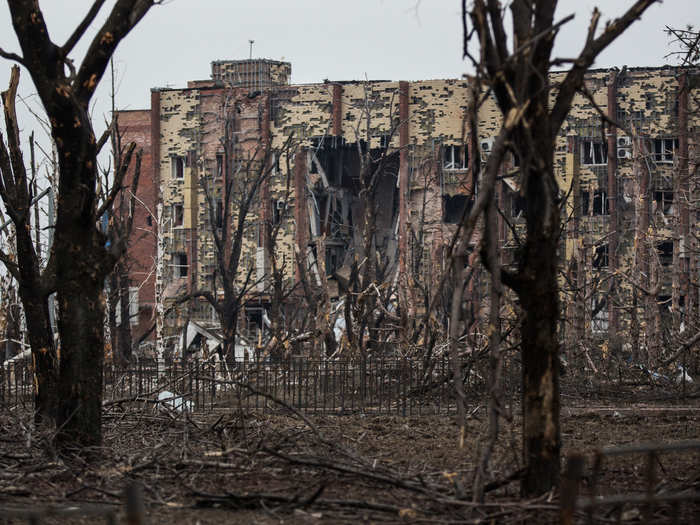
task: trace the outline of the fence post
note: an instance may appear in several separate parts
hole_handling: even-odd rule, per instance
[[[576,502],[578,496],[579,484],[582,474],[584,462],[584,458],[581,454],[575,453],[568,458],[565,473],[562,475],[560,487],[560,523],[563,525],[573,525]]]
[[[138,482],[134,482],[127,486],[125,493],[126,499],[126,522],[130,525],[145,525],[146,521],[145,516],[145,507],[142,488]]]

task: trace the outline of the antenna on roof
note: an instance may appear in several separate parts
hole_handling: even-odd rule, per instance
[[[250,54],[249,58],[252,59],[252,50],[254,42],[255,41],[251,39],[249,40],[250,48]]]

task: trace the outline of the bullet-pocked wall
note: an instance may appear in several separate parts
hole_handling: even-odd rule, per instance
[[[408,274],[407,284],[434,279],[444,268],[443,250],[476,191],[469,168],[478,155],[484,162],[501,127],[500,113],[492,96],[486,96],[479,107],[477,149],[471,152],[468,122],[471,90],[468,80],[433,80],[412,82],[362,81],[290,85],[286,63],[270,63],[269,87],[225,85],[248,61],[213,62],[212,80],[190,83],[188,88],[159,90],[158,179],[167,221],[168,294],[172,296],[179,290],[210,287],[216,265],[206,190],[221,199],[220,178],[226,112],[233,108],[239,160],[266,149],[271,176],[260,192],[247,222],[242,268],[252,269],[262,284],[253,290],[264,299],[270,263],[263,233],[266,223],[279,225],[272,249],[288,283],[295,284],[300,262],[312,273],[323,267],[329,276],[345,276],[351,260],[362,260],[366,205],[375,206],[377,242],[391,269]],[[562,298],[566,307],[565,330],[593,335],[623,330],[637,314],[629,309],[641,247],[646,246],[650,266],[642,268],[660,283],[653,300],[679,310],[697,303],[696,211],[691,211],[691,192],[697,191],[696,183],[681,182],[680,172],[694,173],[696,145],[695,74],[687,74],[685,95],[681,95],[682,71],[670,67],[590,71],[586,78],[586,94],[577,95],[555,145],[555,169],[562,196]],[[523,211],[526,207],[519,195],[517,154],[507,156],[497,193],[504,216],[498,221],[505,265],[514,263],[518,251],[512,232],[524,233]],[[365,175],[380,166],[374,200],[367,200]],[[565,74],[553,73],[550,78],[554,90]],[[323,237],[326,254],[316,252],[318,238]],[[673,260],[685,271],[672,276]],[[619,122],[624,129],[616,129],[609,121]]]

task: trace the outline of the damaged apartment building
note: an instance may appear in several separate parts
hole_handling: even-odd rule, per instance
[[[287,289],[286,300],[293,304],[304,268],[312,281],[327,284],[331,301],[340,297],[354,263],[364,260],[370,247],[386,282],[397,283],[410,303],[416,288],[436,281],[444,270],[446,249],[458,224],[479,188],[470,178],[473,159],[486,159],[501,122],[494,100],[487,98],[479,111],[478,156],[471,149],[469,114],[471,90],[468,80],[382,81],[326,81],[315,84],[292,85],[290,63],[255,59],[212,62],[212,79],[189,82],[186,88],[152,88],[150,109],[117,113],[123,142],[134,140],[144,150],[139,196],[145,210],[136,213],[136,231],[129,252],[132,286],[139,286],[138,322],[145,326],[154,316],[154,276],[159,220],[163,252],[163,294],[166,305],[184,294],[215,289],[217,268],[212,228],[222,227],[224,171],[249,181],[256,170],[268,170],[248,212],[242,243],[238,286],[248,284],[240,330],[259,337],[272,302],[271,255]],[[562,209],[562,295],[565,311],[563,333],[603,335],[620,332],[645,314],[643,304],[650,296],[660,312],[688,312],[698,304],[697,210],[691,195],[695,191],[696,77],[694,72],[667,67],[591,71],[586,78],[586,94],[578,95],[557,141],[555,167],[565,205]],[[526,205],[520,196],[517,155],[510,155],[497,190],[501,211],[499,227],[504,265],[515,259]],[[217,322],[207,302],[194,300],[187,313],[168,319],[173,330],[187,319],[211,326]],[[624,125],[624,131],[609,126],[601,114]],[[471,287],[478,317],[480,286]],[[371,247],[366,240],[369,229],[373,232]],[[552,73],[554,85],[562,74]]]

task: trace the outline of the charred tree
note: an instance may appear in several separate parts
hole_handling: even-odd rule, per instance
[[[105,0],[96,0],[84,18],[61,47],[52,41],[37,0],[8,0],[8,6],[22,55],[0,50],[0,56],[21,63],[30,74],[51,126],[51,135],[56,146],[59,170],[58,204],[53,251],[49,265],[55,267],[56,287],[60,315],[58,324],[62,343],[58,387],[57,425],[60,429],[57,435],[57,444],[62,448],[97,445],[101,443],[102,370],[104,349],[102,288],[105,278],[125,248],[124,239],[113,238],[106,249],[107,240],[96,224],[99,218],[118,194],[111,191],[107,201],[98,206],[96,193],[98,141],[95,136],[89,112],[89,104],[117,46],[156,2],[152,0],[118,0],[92,40],[81,63],[76,66],[69,56],[103,6]]]
[[[214,183],[203,182],[208,218],[208,232],[213,238],[215,259],[215,274],[212,290],[194,289],[189,296],[203,298],[212,306],[219,320],[223,337],[223,355],[227,358],[233,358],[239,322],[247,296],[260,282],[255,273],[256,267],[246,267],[242,256],[247,232],[252,224],[251,217],[256,210],[255,206],[262,202],[259,238],[271,240],[272,231],[267,231],[265,216],[269,216],[269,200],[264,197],[264,188],[273,170],[272,160],[273,153],[269,143],[269,110],[268,95],[263,95],[261,100],[253,101],[246,95],[238,96],[234,93],[227,93],[223,104],[222,115],[222,176],[219,190]],[[236,138],[241,123],[236,118],[243,104],[253,105],[256,111],[263,108],[259,121],[259,128],[254,131],[261,133],[262,144],[248,150]],[[220,190],[221,200],[217,202],[216,195]]]
[[[19,293],[25,313],[27,331],[35,373],[34,403],[36,423],[51,424],[55,417],[58,364],[49,314],[48,297],[54,290],[55,284],[53,266],[49,265],[42,272],[39,255],[31,237],[31,215],[32,185],[35,181],[29,178],[25,168],[20,143],[19,130],[15,109],[15,98],[20,75],[20,69],[15,65],[12,69],[9,89],[2,94],[7,136],[7,148],[0,134],[0,193],[7,212],[15,227],[16,249],[17,260],[13,261],[5,254],[0,255],[6,267],[19,284]]]
[[[555,24],[556,0],[515,0],[511,3],[513,42],[510,51],[501,3],[497,0],[476,0],[468,14],[479,42],[479,59],[470,54],[467,46],[470,33],[465,33],[465,49],[493,93],[506,124],[519,118],[508,132],[508,138],[520,160],[520,189],[525,201],[526,236],[515,271],[500,270],[503,282],[517,293],[522,306],[521,337],[523,388],[523,456],[527,469],[521,485],[522,494],[528,495],[546,492],[559,483],[561,438],[559,418],[559,342],[557,330],[559,322],[558,249],[561,228],[559,187],[554,174],[554,143],[575,95],[582,87],[585,73],[599,54],[655,1],[639,0],[619,18],[609,25],[596,37],[600,13],[595,9],[583,49],[555,92],[549,82],[549,70],[553,62],[552,49],[557,31],[569,18]],[[464,1],[464,17],[466,26],[467,10]],[[555,103],[550,108],[550,95]]]

